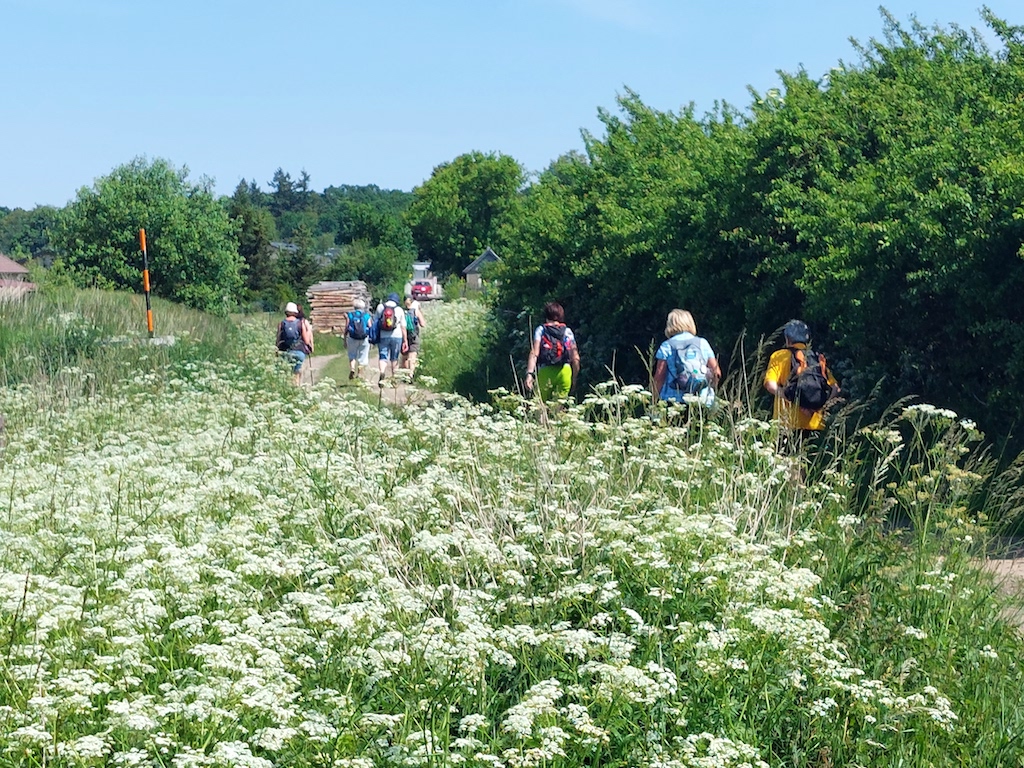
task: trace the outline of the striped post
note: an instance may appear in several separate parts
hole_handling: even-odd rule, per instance
[[[154,330],[152,313],[150,299],[150,283],[148,265],[148,256],[145,229],[140,229],[139,234],[141,248],[143,256],[143,285],[145,297],[147,326],[148,334],[150,338],[154,338]]]

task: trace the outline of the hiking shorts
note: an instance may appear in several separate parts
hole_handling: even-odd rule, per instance
[[[398,362],[400,358],[403,338],[399,336],[396,337],[382,337],[379,341],[378,347],[379,353],[379,360],[386,361]]]
[[[354,339],[350,337],[346,337],[346,343],[347,355],[349,360],[355,360],[361,365],[368,365],[370,343],[368,339]]]
[[[297,350],[291,350],[284,353],[285,360],[286,358],[292,366],[293,372],[297,374],[300,372],[306,357],[305,351]]]
[[[567,363],[560,366],[554,365],[540,367],[537,371],[537,384],[540,397],[544,401],[564,399],[568,397],[572,383],[572,367]]]
[[[407,353],[419,353],[420,349],[420,337],[418,333],[417,335],[409,337],[408,346]]]

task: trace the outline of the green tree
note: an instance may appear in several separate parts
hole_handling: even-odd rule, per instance
[[[270,207],[275,216],[279,216],[284,213],[296,211],[298,198],[294,182],[289,174],[279,167],[275,172],[270,183],[271,190],[270,197]]]
[[[207,311],[225,311],[228,301],[238,300],[242,283],[242,264],[232,224],[225,210],[212,196],[209,182],[189,183],[187,168],[176,169],[165,160],[138,158],[96,181],[94,187],[80,189],[75,200],[62,213],[54,232],[53,245],[78,284],[130,290],[141,289],[141,256],[138,240],[139,228],[147,231],[152,290],[158,295]]]
[[[0,252],[10,255],[29,256],[38,256],[50,248],[49,231],[55,224],[59,213],[58,209],[51,206],[38,206],[30,210],[16,208],[0,215]]]
[[[643,105],[638,96],[628,91],[619,101],[621,115],[599,112],[606,131],[601,139],[586,134],[586,156],[568,155],[553,163],[524,194],[500,233],[503,246],[498,300],[507,317],[529,311],[535,319],[544,301],[560,300],[580,340],[585,376],[604,378],[612,365],[618,374],[635,380],[644,377],[644,360],[634,350],[646,350],[654,339],[660,341],[667,311],[677,305],[693,310],[703,331],[724,335],[727,317],[734,319],[741,304],[731,289],[716,295],[714,286],[732,272],[729,260],[715,260],[712,246],[721,248],[718,236],[721,214],[716,196],[716,181],[729,173],[734,161],[727,150],[739,131],[728,119],[716,124],[697,121],[689,111],[678,114],[658,112]]]
[[[273,217],[267,209],[258,207],[254,202],[253,189],[243,180],[239,184],[228,206],[228,211],[238,236],[239,253],[246,265],[245,284],[248,294],[247,299],[275,303],[277,277],[271,243],[276,239],[276,229]]]
[[[807,318],[831,337],[850,362],[849,388],[863,394],[882,379],[888,396],[916,394],[995,424],[1024,414],[1017,395],[1024,384],[1024,310],[1016,298],[1024,289],[1024,230],[1020,202],[1024,197],[1024,109],[1018,97],[1024,87],[1024,50],[1020,28],[1009,27],[988,14],[986,19],[1007,49],[995,56],[978,36],[959,29],[903,28],[887,15],[885,39],[861,47],[861,65],[836,67],[823,85],[802,76],[786,77],[783,97],[757,104],[750,132],[756,158],[752,169],[760,174],[755,211],[747,220],[782,248],[758,272],[798,289]],[[783,322],[789,313],[779,306],[774,323]],[[963,350],[978,350],[967,364]]]
[[[391,291],[401,291],[409,273],[411,262],[408,254],[391,245],[374,245],[365,240],[357,240],[340,247],[338,253],[326,271],[326,280],[363,280],[374,295],[383,295]]]
[[[525,171],[519,163],[507,155],[490,153],[472,152],[435,168],[430,178],[414,190],[407,218],[420,257],[431,261],[435,272],[445,275],[459,271],[489,245],[495,244],[504,216],[513,205],[525,182]]]
[[[315,238],[311,229],[307,224],[301,224],[295,233],[292,243],[295,247],[281,255],[278,260],[278,274],[279,282],[288,287],[293,296],[302,297],[310,286],[320,280],[323,273],[319,255],[315,248]]]

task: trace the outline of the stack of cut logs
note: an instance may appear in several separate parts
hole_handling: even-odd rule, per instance
[[[369,290],[363,281],[325,281],[316,284],[307,289],[307,298],[310,306],[309,319],[315,331],[338,333],[344,332],[346,324],[346,314],[354,309],[354,301],[361,298],[369,307],[370,299]]]

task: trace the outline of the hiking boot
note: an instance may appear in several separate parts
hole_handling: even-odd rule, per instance
[[[384,387],[385,374],[381,373],[379,377],[378,384],[379,387],[382,388]]]
[[[351,370],[350,370],[348,378],[350,379],[348,380],[353,380],[355,377],[355,372]]]

